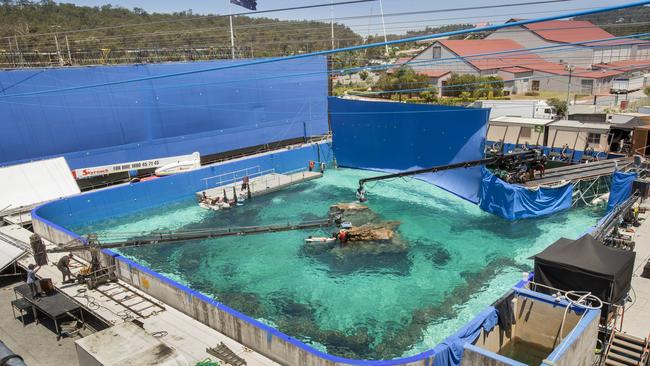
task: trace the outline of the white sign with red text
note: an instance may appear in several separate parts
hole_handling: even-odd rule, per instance
[[[197,167],[200,167],[200,156],[198,152],[192,153],[194,154],[180,156],[159,158],[134,162],[118,163],[110,165],[91,167],[71,170],[75,179],[82,179],[134,170],[157,168],[174,163],[193,161]]]

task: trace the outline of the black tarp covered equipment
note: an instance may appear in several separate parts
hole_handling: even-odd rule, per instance
[[[561,238],[543,251],[534,256],[534,282],[543,285],[566,291],[588,291],[606,302],[617,303],[624,299],[631,287],[631,279],[634,268],[635,252],[608,247],[588,234],[576,240]],[[551,293],[549,289],[537,288],[540,292]]]

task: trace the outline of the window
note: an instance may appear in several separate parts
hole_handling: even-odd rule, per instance
[[[592,94],[594,82],[593,79],[582,79],[581,82],[581,92],[584,94]]]
[[[533,80],[532,83],[531,89],[534,91],[539,91],[540,87],[540,81],[538,80]]]
[[[531,136],[532,128],[530,127],[521,127],[520,136],[521,137],[526,138],[530,138]]]
[[[592,132],[588,133],[588,141],[587,139],[588,144],[591,144],[600,145],[601,139],[601,134],[597,133],[590,133]]]
[[[432,48],[432,59],[440,59],[441,57],[441,47],[437,46]]]

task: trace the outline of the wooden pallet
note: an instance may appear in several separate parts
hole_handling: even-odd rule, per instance
[[[247,365],[246,361],[242,358],[238,356],[222,342],[218,346],[211,348],[207,348],[206,351],[209,354],[216,357],[224,362],[229,364],[233,366],[242,366]]]

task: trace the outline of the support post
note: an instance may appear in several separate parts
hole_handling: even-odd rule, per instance
[[[60,66],[64,66],[64,64],[62,56],[60,50],[58,39],[56,34],[54,34],[54,38],[56,47],[57,55]]]
[[[334,37],[334,15],[333,0],[331,0],[330,12],[331,24],[331,49],[333,49],[335,48]]]
[[[72,62],[71,52],[67,35],[65,35],[65,40],[67,49],[68,57],[69,64],[72,65],[73,61]]]
[[[383,7],[383,3],[382,0],[379,0],[381,16],[383,32],[384,34],[384,42],[387,42],[387,37],[385,23]],[[385,45],[385,50],[387,58],[389,55],[389,50],[388,45]]]
[[[231,52],[232,58],[234,61],[235,57],[235,52],[234,33],[233,23],[232,12],[232,6],[230,2],[229,4],[229,16],[230,30],[231,48]]]

